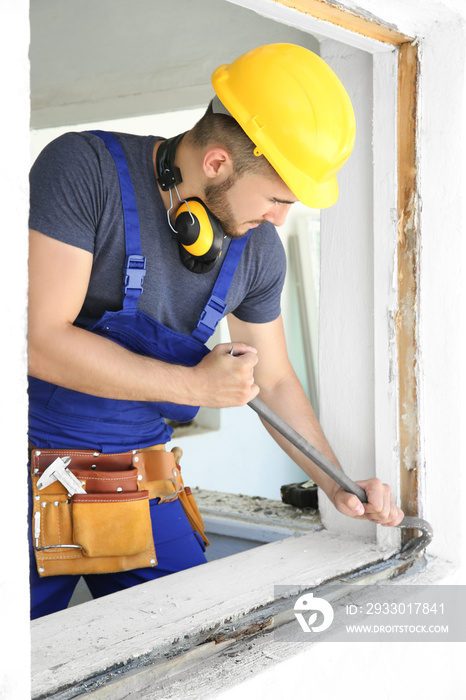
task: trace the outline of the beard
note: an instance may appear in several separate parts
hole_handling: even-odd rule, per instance
[[[225,182],[215,185],[209,185],[205,187],[204,192],[203,200],[209,209],[219,221],[225,235],[231,238],[240,238],[246,235],[249,229],[243,232],[238,230],[240,225],[232,209],[228,199],[228,192],[238,178],[234,175],[230,175]],[[265,223],[263,219],[244,223],[253,223],[258,224]]]

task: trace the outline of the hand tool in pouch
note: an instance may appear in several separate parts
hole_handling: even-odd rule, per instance
[[[64,456],[56,458],[43,473],[37,484],[37,488],[40,490],[48,486],[58,480],[67,490],[71,497],[76,494],[87,494],[78,478],[67,468],[71,461],[70,456]]]

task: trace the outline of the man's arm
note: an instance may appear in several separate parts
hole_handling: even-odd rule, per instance
[[[239,340],[255,348],[258,353],[258,362],[254,370],[254,380],[260,388],[260,398],[273,410],[337,466],[341,468],[326,438],[311,406],[289,360],[281,317],[270,323],[260,324],[246,323],[231,315],[228,318],[231,339],[235,346]],[[394,503],[389,487],[376,479],[356,482],[366,491],[368,503],[363,505],[355,495],[347,493],[284,438],[264,422],[265,426],[277,442],[301,469],[320,486],[339,511],[351,517],[359,517],[386,525],[395,525],[402,521],[403,513]]]
[[[82,307],[88,286],[93,258],[89,252],[53,239],[36,231],[31,231],[29,255],[29,373],[33,376],[67,388],[103,397],[128,400],[159,401],[218,407],[242,405],[255,396],[259,389],[253,384],[252,373],[258,357],[252,348],[241,346],[242,358],[232,358],[229,354],[230,344],[220,345],[196,366],[191,368],[170,364],[133,353],[110,340],[77,327],[73,323]]]

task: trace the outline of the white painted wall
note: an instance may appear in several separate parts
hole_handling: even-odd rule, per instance
[[[217,66],[258,45],[280,41],[305,42],[309,49],[317,45],[316,39],[298,29],[281,25],[220,0],[178,0],[171,2],[160,0],[69,0],[42,0],[31,4],[31,123],[35,128],[163,112],[205,105],[211,97],[210,75]]]
[[[373,173],[372,126],[373,104],[372,55],[331,40],[321,43],[321,55],[332,67],[348,89],[355,111],[357,130],[355,149],[339,175],[340,196],[335,206],[321,212],[321,265],[319,365],[320,369],[320,417],[322,425],[345,472],[353,479],[365,479],[375,475],[374,346],[374,264],[373,196],[372,189]],[[350,520],[339,514],[326,499],[321,499],[321,513],[326,526],[360,535],[376,532],[374,525]]]
[[[463,5],[463,23],[453,20],[447,23],[433,22],[422,45],[420,144],[421,239],[420,244],[420,340],[421,353],[419,365],[420,391],[420,407],[424,472],[422,508],[425,517],[432,522],[436,532],[431,551],[456,563],[466,572],[465,438],[466,434],[465,313],[466,144],[465,17],[466,9]]]
[[[375,696],[377,700],[408,699],[436,700],[440,697],[446,700],[457,700],[462,697],[462,683],[458,673],[452,672],[454,668],[460,669],[464,659],[464,645],[435,643],[424,644],[388,643],[350,643],[335,642],[331,643],[297,643],[300,649],[295,656],[282,660],[279,648],[275,653],[276,665],[215,696],[217,700],[235,700],[239,697],[267,700],[271,698],[343,698],[347,700],[358,700],[367,693]]]
[[[0,303],[0,322],[2,342],[2,361],[0,367],[1,400],[0,405],[0,442],[4,456],[2,472],[0,519],[1,555],[0,574],[0,614],[1,626],[0,699],[25,700],[30,697],[29,584],[29,570],[27,544],[27,443],[26,352],[27,233],[29,155],[28,151],[29,83],[28,48],[28,0],[19,0],[12,4],[3,0],[0,3],[0,65],[2,89],[2,108],[0,112],[0,127],[2,135],[2,166],[0,170],[0,187],[2,207],[2,293]]]
[[[133,133],[143,135],[151,134],[169,137],[177,134],[194,124],[204,113],[206,107],[196,107],[196,108],[144,115],[137,117],[126,117],[111,119],[82,122],[75,121],[64,125],[32,129],[30,133],[30,155],[32,164],[44,147],[52,140],[69,131],[80,131],[99,128],[117,132]]]

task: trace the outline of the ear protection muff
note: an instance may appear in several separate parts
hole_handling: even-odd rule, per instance
[[[206,273],[212,269],[221,255],[224,237],[224,233],[218,220],[199,198],[190,198],[182,203],[177,212],[175,222],[175,229],[180,248],[180,256],[183,263],[190,271],[198,273]]]
[[[179,244],[181,260],[187,269],[198,274],[209,272],[214,266],[221,254],[223,242],[225,235],[218,220],[199,198],[181,200],[176,186],[182,182],[181,172],[174,164],[176,149],[184,133],[161,142],[156,155],[157,181],[163,191],[169,191],[171,205],[167,215],[169,225],[177,237]],[[174,189],[181,204],[177,212],[174,228],[170,221],[170,212],[173,206],[172,188]]]

